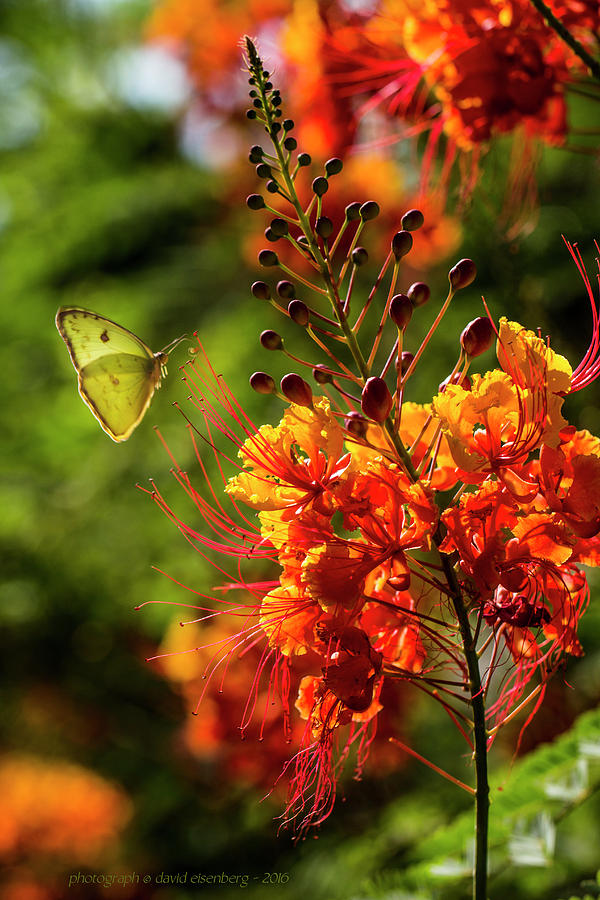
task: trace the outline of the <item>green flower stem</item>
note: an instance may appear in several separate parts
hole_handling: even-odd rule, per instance
[[[592,57],[581,43],[574,37],[546,4],[541,0],[531,0],[532,4],[545,19],[547,23],[584,63],[593,77],[600,81],[600,63]]]
[[[475,825],[476,849],[475,856],[473,890],[473,900],[487,900],[487,868],[489,805],[489,787],[487,769],[487,734],[485,718],[485,705],[481,682],[478,657],[469,620],[468,614],[454,569],[447,554],[439,554],[450,590],[461,633],[464,653],[467,664],[474,725],[473,729],[476,784],[475,797],[476,810]],[[438,548],[441,541],[439,531],[434,538]]]

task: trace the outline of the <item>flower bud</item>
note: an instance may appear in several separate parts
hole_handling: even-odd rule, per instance
[[[313,368],[312,373],[314,378],[317,383],[322,385],[333,382],[333,377],[326,367],[320,364],[318,364]]]
[[[409,253],[413,245],[413,239],[411,234],[408,231],[404,230],[396,233],[392,239],[391,248],[396,260],[400,260]]]
[[[327,192],[329,185],[327,178],[319,176],[313,180],[312,185],[312,189],[315,194],[319,197],[323,196]]]
[[[346,430],[356,437],[363,438],[366,436],[368,428],[368,422],[359,413],[352,411],[346,416],[344,424]]]
[[[392,297],[390,302],[389,315],[392,320],[400,330],[404,331],[411,319],[413,311],[413,306],[408,296],[401,293]]]
[[[281,336],[276,332],[272,330],[266,330],[261,333],[260,338],[261,345],[266,349],[271,350],[279,350],[283,349],[283,342]]]
[[[463,388],[466,391],[471,391],[472,386],[470,377],[466,374],[463,377],[459,371],[451,379],[449,375],[439,386],[439,392],[443,392],[449,383],[456,384]]]
[[[404,351],[401,355],[400,366],[401,374],[404,375],[408,370],[414,359],[414,354],[408,351]]]
[[[333,231],[333,224],[332,220],[327,217],[323,216],[318,218],[315,224],[315,230],[318,235],[325,239],[329,238]]]
[[[345,211],[345,218],[349,221],[357,220],[360,216],[360,204],[357,202],[353,202],[346,206]]]
[[[296,291],[295,287],[293,283],[287,280],[280,280],[277,285],[277,292],[280,297],[287,300],[294,299],[296,295]]]
[[[279,188],[279,186],[276,180],[270,180],[266,183],[266,187],[267,191],[274,194],[278,192]]]
[[[328,176],[339,174],[342,171],[343,163],[341,159],[335,157],[328,160],[325,165],[325,170]]]
[[[375,376],[367,379],[361,395],[361,406],[364,413],[367,417],[381,423],[386,419],[393,405],[393,400],[386,383],[382,378]]]
[[[264,267],[269,267],[276,266],[279,261],[277,255],[273,250],[264,249],[259,252],[258,258],[259,264]]]
[[[290,119],[285,119],[282,124],[284,131],[288,132],[294,129],[294,121]]]
[[[379,215],[380,209],[379,205],[374,201],[368,201],[360,206],[360,216],[363,221],[369,221],[375,219]]]
[[[270,178],[272,175],[272,171],[270,166],[266,163],[262,162],[256,166],[256,173],[258,177],[263,178]]]
[[[525,590],[529,580],[526,572],[517,565],[500,571],[499,579],[500,583],[504,588],[511,593],[517,593]]]
[[[275,242],[279,240],[280,236],[274,233],[272,229],[269,226],[264,232],[265,239],[271,242]]]
[[[304,327],[309,323],[309,310],[306,304],[302,300],[294,299],[290,301],[288,308],[288,313],[291,319],[296,323]]]
[[[431,292],[429,286],[422,282],[416,282],[410,286],[407,292],[407,295],[411,301],[414,307],[419,307],[425,304],[429,300]]]
[[[422,212],[417,209],[411,209],[402,216],[401,223],[403,229],[407,231],[414,231],[419,229],[424,223],[424,217]]]
[[[308,407],[312,407],[312,391],[310,385],[298,375],[294,373],[288,373],[282,378],[280,383],[281,391],[288,400],[301,406]]]
[[[297,161],[300,167],[308,166],[311,164],[312,160],[308,153],[303,152],[298,155]]]
[[[262,372],[256,372],[251,375],[249,380],[250,386],[255,392],[262,394],[270,394],[275,392],[275,383],[272,377],[266,373]]]
[[[288,234],[288,224],[284,219],[280,218],[274,218],[270,224],[270,228],[273,233],[278,237],[282,237]]]
[[[466,258],[459,261],[449,272],[449,280],[452,287],[456,290],[463,288],[471,284],[475,279],[477,272],[475,264],[471,259]]]
[[[257,281],[252,284],[251,289],[252,294],[258,299],[265,300],[269,300],[271,297],[271,292],[269,286],[265,282],[261,281]]]
[[[261,194],[252,194],[247,197],[246,202],[249,209],[254,210],[259,210],[265,207],[265,202]]]
[[[363,247],[360,246],[355,248],[352,252],[351,257],[352,261],[355,266],[359,267],[365,264],[368,260],[368,254],[367,250]]]
[[[295,138],[291,137],[287,137],[284,141],[284,148],[289,151],[294,151],[297,147],[297,142]],[[285,127],[285,121],[284,124]]]
[[[494,341],[495,333],[492,323],[488,317],[478,317],[470,322],[463,330],[460,337],[460,343],[467,356],[471,358],[477,357],[486,351]]]

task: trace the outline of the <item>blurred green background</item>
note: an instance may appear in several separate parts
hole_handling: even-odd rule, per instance
[[[280,803],[223,773],[216,758],[192,756],[179,739],[188,713],[178,691],[146,657],[154,654],[178,611],[164,603],[188,602],[181,588],[153,570],[154,565],[201,591],[213,584],[214,574],[137,486],[153,478],[188,522],[195,514],[169,474],[170,462],[152,427],[157,424],[183,468],[195,469],[185,422],[172,403],[187,403],[177,366],[186,360],[185,346],[172,356],[169,374],[144,421],[128,442],[117,446],[104,435],[77,395],[75,375],[54,324],[56,308],[67,303],[88,307],[127,326],[157,350],[179,334],[197,329],[210,358],[256,421],[277,421],[281,407],[247,389],[248,374],[263,367],[280,376],[287,366],[261,349],[256,338],[264,327],[282,327],[290,347],[301,352],[302,339],[250,296],[249,284],[260,275],[245,263],[241,247],[251,230],[263,231],[244,203],[253,173],[232,181],[226,171],[204,170],[196,154],[181,150],[180,127],[188,92],[180,68],[143,48],[143,26],[152,4],[122,0],[3,0],[0,5],[0,254],[4,387],[0,409],[3,458],[0,480],[3,760],[29,760],[32,775],[22,774],[22,792],[34,792],[25,839],[10,843],[20,801],[0,796],[1,898],[32,900],[110,895],[171,900],[195,893],[222,898],[239,895],[240,887],[190,885],[193,872],[250,874],[246,895],[288,897],[418,896],[385,887],[385,873],[408,866],[425,838],[469,808],[468,798],[424,767],[404,758],[396,773],[345,782],[342,799],[318,836],[294,847],[288,833],[276,834]],[[477,283],[456,300],[434,350],[423,359],[413,399],[427,400],[450,369],[463,325],[481,312],[482,293],[496,316],[504,314],[552,336],[553,346],[576,364],[590,342],[588,299],[560,235],[579,242],[591,272],[598,221],[599,170],[593,154],[545,150],[539,171],[540,207],[534,229],[508,240],[496,216],[507,165],[507,144],[493,151],[480,195],[462,216],[463,243],[451,260],[435,260],[419,275],[433,285],[433,305],[443,299],[447,268],[463,255],[477,260]],[[42,850],[40,833],[59,829],[50,817],[44,826],[35,819],[50,794],[40,792],[33,762],[43,760],[48,777],[73,763],[120,789],[131,817],[97,850],[78,852],[65,840]],[[492,881],[490,897],[565,897],[600,867],[600,806],[591,781],[588,799],[557,815],[556,864],[508,865]],[[586,656],[558,675],[542,710],[524,738],[524,752],[567,731],[578,713],[597,704],[600,693],[600,612],[592,581],[592,602],[581,627]],[[406,727],[419,751],[465,779],[468,764],[457,736],[439,711],[412,698],[406,709]],[[153,876],[148,886],[67,885],[71,873],[134,872]],[[568,400],[570,421],[599,432],[598,384]],[[600,127],[600,105],[584,102],[572,110],[575,122]],[[506,772],[517,730],[494,748],[493,766]],[[465,887],[421,885],[419,896],[464,897]],[[413,336],[415,350],[434,313],[424,306]],[[189,873],[186,887],[155,883],[162,873]],[[288,873],[288,883],[261,884],[264,873]],[[380,887],[360,888],[362,879],[381,878]],[[135,613],[132,608],[147,601],[159,601]]]

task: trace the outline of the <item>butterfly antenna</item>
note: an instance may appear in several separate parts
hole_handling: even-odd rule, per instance
[[[195,340],[191,335],[185,334],[177,338],[172,341],[162,349],[161,353],[168,355],[175,350],[177,346],[186,341],[189,341],[195,344]]]

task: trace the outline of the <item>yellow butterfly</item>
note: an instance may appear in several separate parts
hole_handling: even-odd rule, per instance
[[[60,307],[56,315],[56,326],[66,344],[73,364],[77,372],[79,393],[106,433],[116,442],[126,441],[141,421],[166,370],[168,354],[181,339],[177,339],[161,351],[154,353],[133,333],[111,320],[91,311],[75,307]]]

